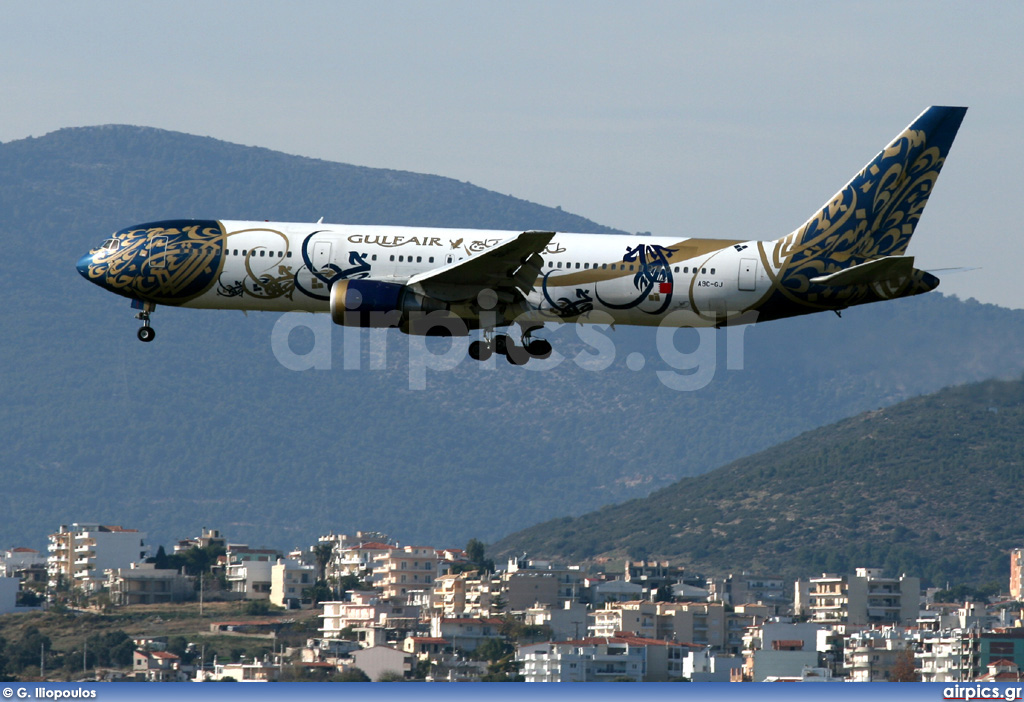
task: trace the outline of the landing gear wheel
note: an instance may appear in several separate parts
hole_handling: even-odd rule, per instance
[[[502,334],[495,336],[493,344],[494,352],[502,355],[506,355],[509,340],[507,335]]]
[[[471,358],[478,361],[485,361],[489,359],[493,353],[493,345],[479,340],[477,340],[470,343],[468,353]]]
[[[545,359],[551,356],[552,350],[551,343],[544,339],[533,339],[524,347],[530,356],[541,359]]]
[[[530,360],[530,355],[526,348],[517,345],[511,340],[506,342],[505,354],[509,363],[513,365],[524,365]]]
[[[155,331],[152,327],[144,326],[138,329],[137,335],[139,340],[143,342],[151,342],[155,337]]]

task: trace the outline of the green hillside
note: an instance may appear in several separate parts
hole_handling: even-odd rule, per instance
[[[490,542],[531,524],[635,498],[838,419],[957,383],[1024,373],[1024,313],[931,294],[895,302],[745,328],[743,370],[727,370],[725,332],[714,335],[713,381],[697,392],[669,389],[658,372],[678,376],[679,356],[659,343],[656,330],[625,327],[598,332],[613,344],[614,358],[606,368],[573,325],[545,331],[563,361],[555,367],[461,364],[449,371],[427,373],[425,390],[410,389],[418,340],[388,331],[385,350],[372,349],[364,332],[358,359],[346,353],[343,330],[333,328],[330,370],[290,371],[276,360],[270,340],[279,314],[157,308],[152,320],[160,335],[153,344],[140,344],[128,302],[83,281],[74,268],[78,257],[116,229],[135,223],[181,216],[485,227],[607,231],[580,217],[444,178],[330,163],[153,129],[101,127],[74,129],[0,145],[0,239],[3,245],[0,357],[0,546],[44,547],[46,535],[63,523],[97,521],[145,530],[150,544],[169,543],[206,527],[220,528],[231,540],[289,548],[310,543],[326,531],[382,530],[405,542],[463,546],[471,536]],[[673,341],[681,353],[694,350],[696,333],[685,329]],[[311,334],[296,331],[290,343],[299,353],[311,345]],[[642,371],[631,371],[624,360],[633,352],[647,359]],[[928,246],[924,224],[913,246]],[[448,341],[431,339],[431,349],[444,350]]]
[[[613,555],[648,555],[685,563],[700,572],[721,573],[745,571],[807,577],[822,572],[850,572],[857,566],[882,566],[891,573],[917,575],[934,584],[1007,580],[1009,550],[1024,545],[1024,521],[1020,517],[1020,490],[1024,480],[1024,381],[990,381],[950,389],[863,414],[811,432],[698,477],[687,478],[652,495],[578,517],[553,520],[505,538],[494,549],[575,560]]]

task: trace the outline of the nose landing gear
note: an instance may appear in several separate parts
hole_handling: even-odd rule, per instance
[[[133,301],[132,307],[136,309],[142,309],[134,317],[143,322],[143,326],[138,329],[137,334],[138,339],[143,342],[151,342],[155,337],[155,331],[150,325],[150,314],[155,308],[155,304],[150,302],[145,302]]]

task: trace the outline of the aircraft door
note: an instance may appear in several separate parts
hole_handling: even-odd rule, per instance
[[[740,260],[738,279],[738,289],[741,291],[754,291],[756,288],[757,260],[752,258],[745,258]]]
[[[331,242],[327,241],[319,241],[314,243],[311,260],[315,271],[320,271],[327,267],[331,261]]]
[[[150,269],[161,268],[166,268],[166,250],[168,241],[168,237],[164,236],[156,236],[151,239],[149,243],[148,261]]]

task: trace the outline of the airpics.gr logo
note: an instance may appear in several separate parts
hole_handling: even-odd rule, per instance
[[[1022,700],[1022,685],[1011,685],[955,684],[957,685],[943,687],[943,700]]]
[[[555,350],[546,358],[533,360],[526,366],[511,366],[496,354],[483,361],[469,361],[465,351],[465,338],[469,332],[460,320],[436,313],[424,313],[423,319],[449,331],[447,340],[415,335],[408,335],[408,355],[402,359],[408,366],[409,390],[424,390],[430,373],[450,372],[466,362],[487,372],[547,372],[569,362],[586,371],[596,372],[610,369],[620,355],[610,333],[613,328],[611,315],[594,311],[587,325],[550,322],[547,330],[563,325],[571,327],[581,345],[575,344],[576,351],[568,356]],[[651,360],[658,360],[663,367],[653,370],[661,384],[674,391],[693,392],[707,387],[720,369],[720,345],[724,345],[725,371],[738,371],[744,369],[744,332],[756,318],[755,312],[721,331],[710,327],[696,328],[679,327],[671,312],[657,328],[652,352],[632,351],[625,356],[625,367],[632,372],[642,372]],[[334,369],[335,340],[341,335],[342,369],[346,371],[382,371],[388,368],[388,337],[397,333],[386,328],[362,328],[336,325],[325,315],[291,312],[280,315],[271,332],[271,351],[282,366],[293,371],[329,371]],[[312,343],[299,352],[292,348],[293,336],[312,337]],[[450,328],[461,323],[463,328]]]

